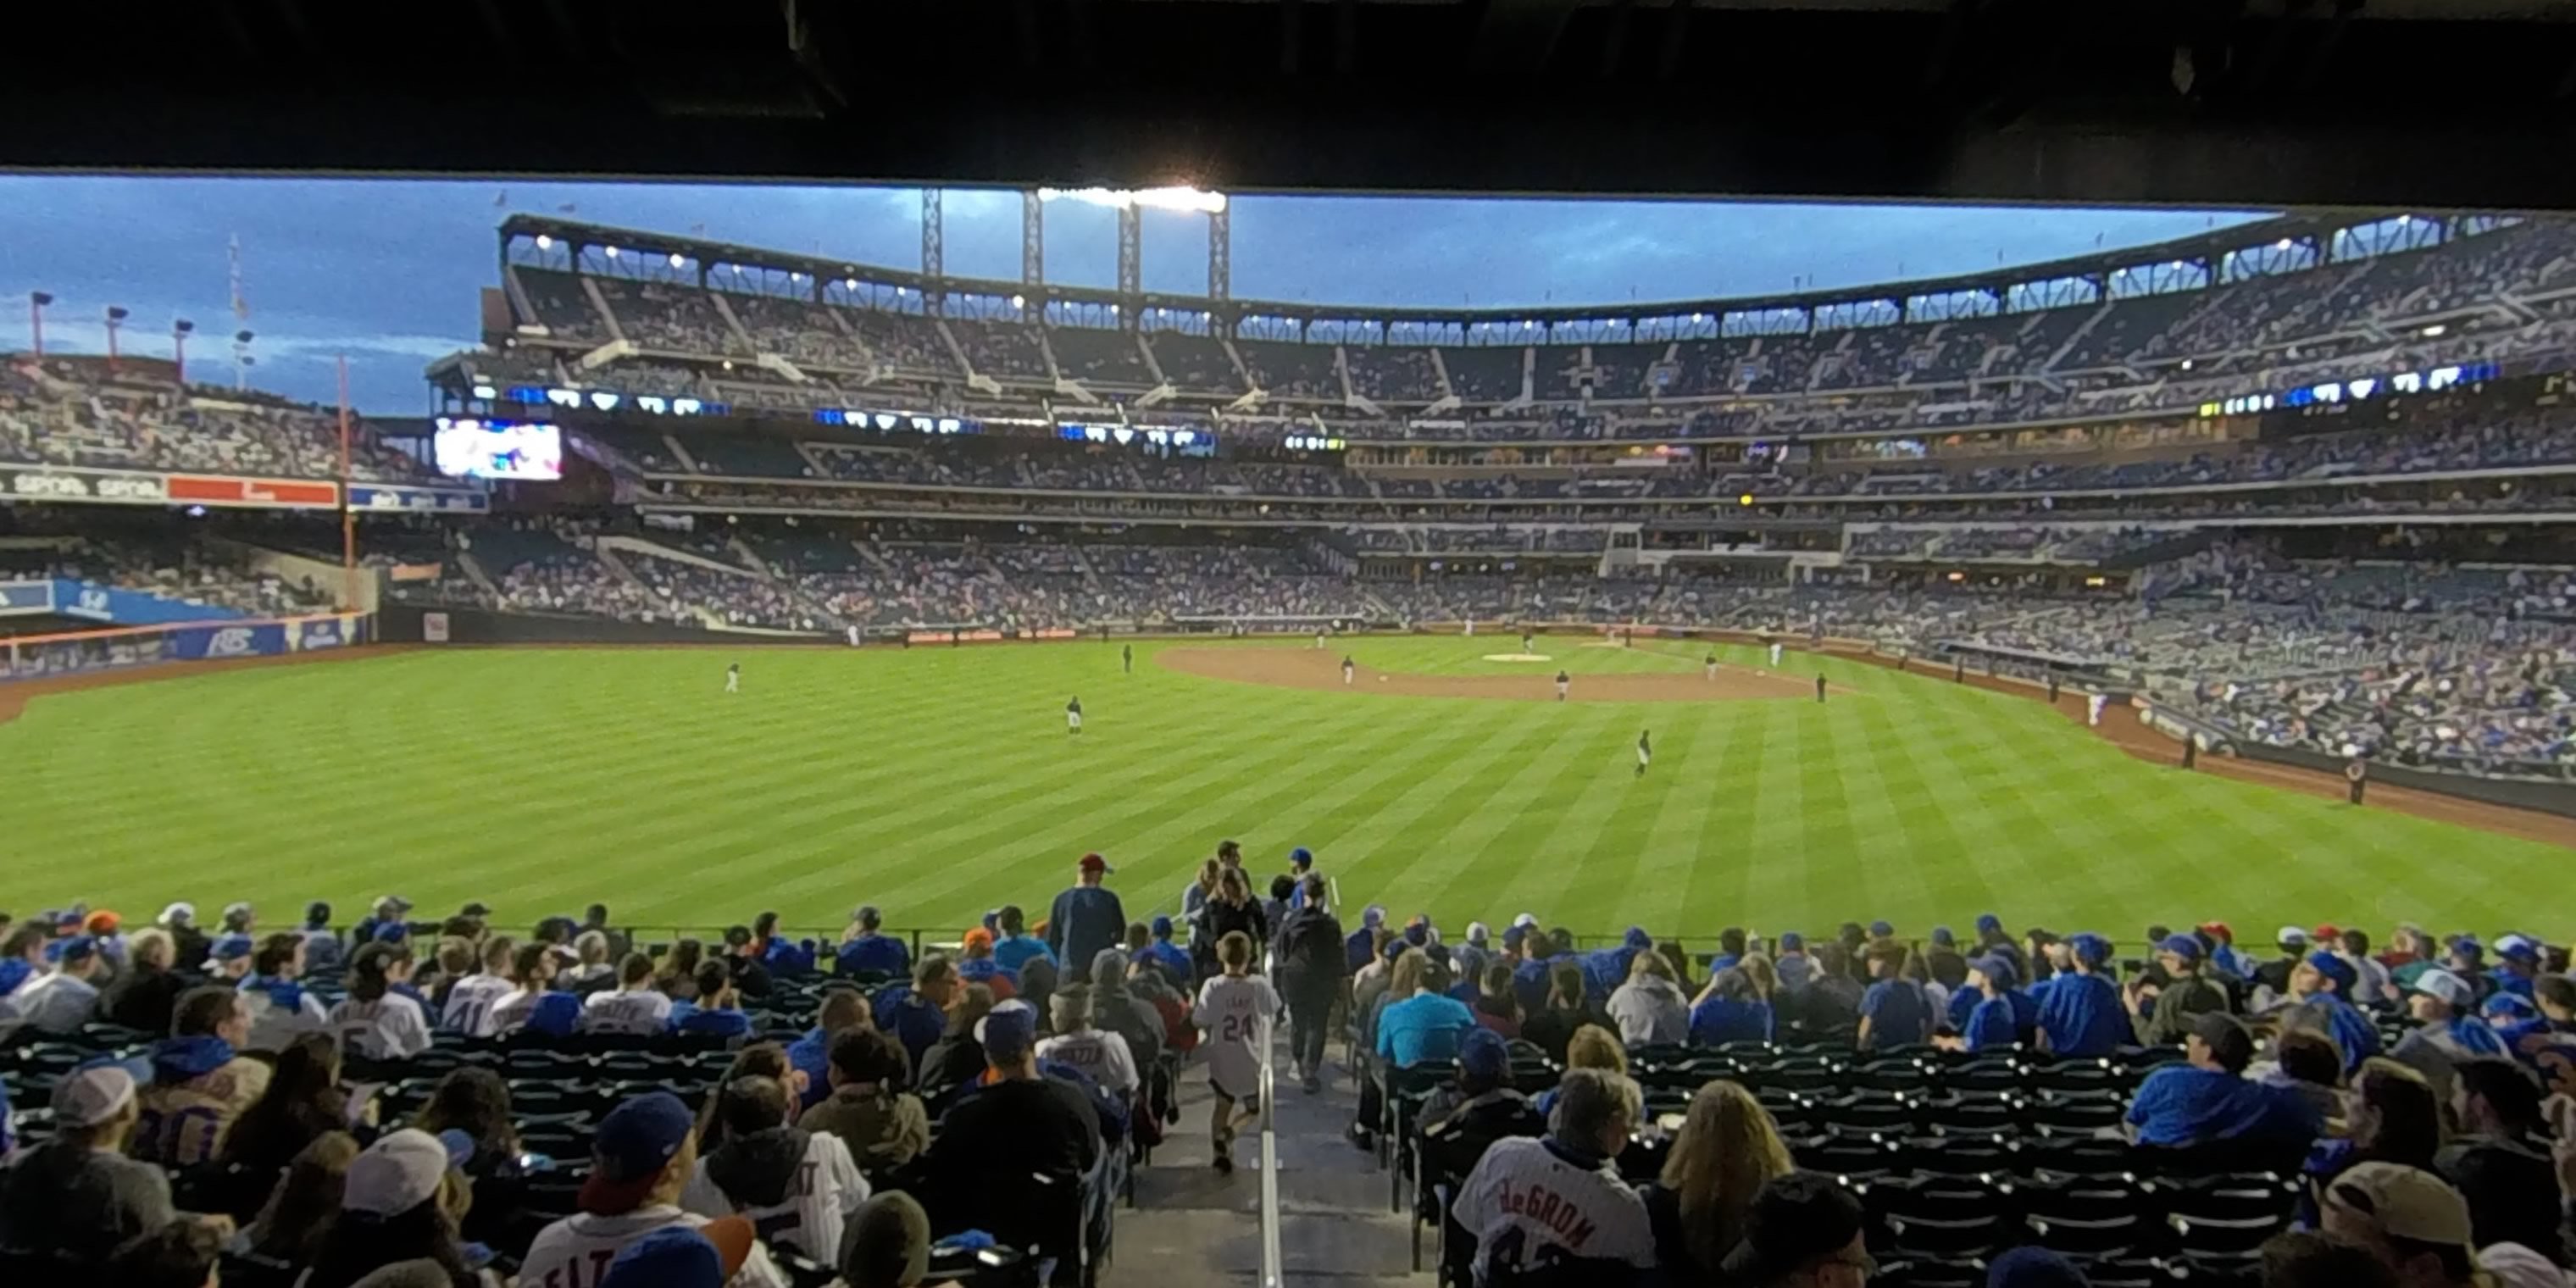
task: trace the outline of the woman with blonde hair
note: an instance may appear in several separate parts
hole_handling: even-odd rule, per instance
[[[1575,1030],[1567,1044],[1564,1066],[1567,1071],[1586,1069],[1610,1072],[1625,1076],[1629,1073],[1628,1055],[1618,1036],[1610,1028],[1596,1024],[1585,1024]],[[1549,1088],[1536,1098],[1533,1105],[1542,1115],[1551,1113],[1558,1097],[1558,1088]]]
[[[1695,1095],[1658,1179],[1642,1190],[1655,1240],[1658,1262],[1668,1283],[1715,1283],[1723,1260],[1742,1236],[1747,1209],[1765,1184],[1792,1171],[1794,1164],[1771,1116],[1748,1090],[1732,1080],[1707,1082]]]
[[[331,1131],[315,1138],[297,1154],[279,1180],[245,1236],[249,1253],[300,1268],[308,1264],[318,1248],[323,1230],[340,1207],[346,1170],[361,1151],[356,1139],[347,1132]]]

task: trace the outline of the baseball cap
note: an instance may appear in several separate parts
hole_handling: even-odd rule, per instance
[[[994,942],[993,932],[980,925],[966,931],[961,939],[961,946],[965,948],[990,948]]]
[[[462,1167],[473,1156],[473,1140],[460,1130],[450,1129],[433,1136],[417,1129],[401,1129],[383,1136],[349,1164],[341,1206],[343,1210],[382,1219],[405,1213],[434,1197],[446,1172]]]
[[[61,941],[53,955],[66,964],[90,959],[100,952],[99,940],[86,935],[82,935]]]
[[[99,936],[113,935],[121,928],[121,918],[115,911],[102,909],[91,913],[82,925],[84,930],[88,935]]]
[[[51,1102],[57,1125],[73,1128],[89,1128],[108,1121],[134,1099],[138,1087],[151,1081],[150,1065],[139,1059],[128,1061],[99,1060],[79,1067],[56,1083]]]
[[[1930,933],[1929,941],[1932,945],[1940,947],[1955,947],[1956,939],[1953,930],[1947,926],[1934,926]]]
[[[1371,904],[1362,911],[1361,922],[1364,927],[1372,928],[1382,925],[1385,919],[1386,913],[1382,905]]]
[[[1304,867],[1313,864],[1313,853],[1305,847],[1300,846],[1291,850],[1289,857],[1292,866]]]
[[[2473,936],[2461,935],[2450,939],[2447,945],[2450,951],[2465,958],[2474,963],[2482,960],[2485,952],[2484,946]]]
[[[2466,981],[2448,970],[2434,968],[2423,971],[2411,986],[2411,991],[2437,997],[2454,1007],[2466,1007],[2475,999],[2475,988]]]
[[[2491,1019],[2517,1021],[2535,1018],[2540,1014],[2532,1000],[2501,989],[2484,1000],[2481,1006],[2482,1014]]]
[[[232,961],[251,957],[254,946],[249,935],[235,933],[218,936],[210,946],[210,956],[216,961]]]
[[[2156,946],[2159,952],[2172,954],[2192,962],[2199,961],[2203,953],[2199,939],[2187,934],[2175,934],[2167,937]]]
[[[1536,928],[1539,924],[1539,919],[1534,913],[1524,912],[1514,918],[1513,925],[1525,928]]]
[[[2254,1050],[2254,1043],[2250,1030],[2231,1014],[2221,1011],[2206,1011],[2195,1015],[2190,1032],[2209,1045],[2214,1059],[2231,1071],[2241,1072],[2250,1063]]]
[[[1745,1215],[1743,1240],[1724,1258],[1721,1274],[1728,1282],[1767,1283],[1783,1279],[1811,1261],[1846,1249],[1863,1228],[1863,1210],[1858,1200],[1833,1177],[1810,1171],[1796,1171],[1769,1181],[1754,1198]]]
[[[656,1228],[629,1243],[615,1255],[597,1288],[720,1288],[743,1266],[757,1238],[749,1219],[734,1215],[698,1225],[672,1224]]]
[[[2433,1173],[2419,1168],[2388,1162],[2364,1162],[2347,1169],[2326,1188],[2325,1204],[2365,1217],[2387,1236],[2429,1244],[2463,1247],[2472,1246],[2473,1230],[2467,1204],[2460,1192]]]
[[[1462,1074],[1486,1082],[1496,1082],[1508,1077],[1510,1066],[1508,1044],[1494,1031],[1480,1026],[1469,1031],[1461,1043],[1457,1061]]]
[[[1985,934],[1999,931],[2004,927],[2000,917],[1992,913],[1986,913],[1979,916],[1975,924],[1979,934]]]
[[[162,912],[159,919],[163,924],[184,924],[195,919],[196,912],[192,904],[182,901],[167,905]]]
[[[1383,950],[1383,956],[1387,961],[1392,962],[1398,958],[1409,948],[1413,946],[1404,937],[1398,936],[1389,939]]]
[[[2315,927],[2311,933],[2313,942],[2332,942],[2340,939],[2342,932],[2340,927],[2330,922],[2324,922]]]
[[[873,924],[881,921],[881,912],[873,905],[860,905],[852,912],[852,920],[865,924]]]
[[[2076,960],[2097,967],[2107,964],[2113,956],[2113,946],[2107,938],[2097,933],[2083,932],[2070,937],[2067,943]]]
[[[1483,921],[1470,922],[1466,930],[1465,943],[1481,947],[1491,939],[1491,930]]]
[[[1528,928],[1518,925],[1511,925],[1506,928],[1501,937],[1501,943],[1505,950],[1517,950],[1528,938]]]
[[[2232,928],[2224,921],[2208,921],[2200,924],[2197,929],[2219,942],[2232,943]]]
[[[893,1288],[918,1284],[928,1276],[928,1262],[932,1239],[927,1213],[913,1197],[899,1190],[877,1193],[849,1216],[840,1251],[841,1278],[853,1288]]]
[[[1078,864],[1079,870],[1086,873],[1097,872],[1104,874],[1113,873],[1115,869],[1110,866],[1102,855],[1096,852],[1084,854]]]
[[[1174,923],[1168,915],[1157,915],[1152,920],[1149,927],[1151,935],[1158,939],[1169,938],[1174,932]]]
[[[1804,946],[1804,936],[1799,932],[1792,931],[1783,933],[1779,937],[1779,947],[1785,952],[1802,950]]]
[[[2087,1288],[2089,1281],[2077,1267],[2061,1253],[2037,1246],[2022,1246],[2008,1250],[1990,1262],[1986,1288]]]
[[[2283,926],[2276,934],[2276,944],[2286,947],[2305,947],[2309,942],[2309,935],[2305,929],[2295,926]]]
[[[492,913],[490,907],[481,901],[467,902],[461,909],[458,916],[472,918],[486,917]]]
[[[976,1024],[976,1037],[985,1049],[988,1061],[998,1065],[1015,1063],[1034,1048],[1036,1037],[1035,1011],[1024,1001],[1014,999],[998,1005]]]
[[[2306,964],[2336,981],[2338,992],[2348,997],[2357,982],[2357,972],[2353,966],[2334,953],[2325,951],[2319,951],[2307,955]]]
[[[377,899],[373,906],[378,916],[397,915],[409,912],[414,906],[410,900],[398,895],[388,894]]]
[[[1868,932],[1872,938],[1887,938],[1894,936],[1894,929],[1893,924],[1885,920],[1875,920],[1868,926]]]
[[[696,1126],[693,1114],[679,1098],[666,1091],[655,1091],[624,1101],[609,1112],[600,1122],[593,1135],[594,1168],[580,1190],[579,1203],[583,1211],[614,1215],[635,1209],[650,1192],[656,1180],[686,1143]]]
[[[1971,959],[1968,964],[1972,970],[1984,976],[1998,988],[2008,990],[2017,986],[2018,971],[2013,960],[2000,953],[1988,953]]]
[[[306,911],[306,921],[311,922],[319,922],[326,921],[332,916],[333,910],[330,903],[322,901],[314,901],[308,904]]]
[[[2498,940],[2495,946],[2498,955],[2504,959],[2527,964],[2536,963],[2539,959],[2539,945],[2526,935],[2508,934]]]

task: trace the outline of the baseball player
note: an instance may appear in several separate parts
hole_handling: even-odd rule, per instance
[[[1636,776],[1641,779],[1648,770],[1651,758],[1650,731],[1642,730],[1636,746],[1637,761]]]
[[[1816,699],[1821,704],[1827,700],[1827,681],[1823,674],[1819,673],[1816,678],[1815,685]]]
[[[1768,654],[1770,667],[1775,670],[1779,668],[1783,654],[1783,645],[1777,641],[1773,641],[1769,646]]]
[[[860,627],[854,624],[846,627],[846,636],[849,646],[855,648],[862,646],[862,632]]]
[[[1316,633],[1315,642],[1315,648],[1320,651],[1327,647],[1327,634],[1326,630],[1319,628]]]
[[[1132,673],[1133,659],[1132,644],[1121,645],[1122,673]]]
[[[1341,672],[1344,683],[1347,687],[1353,683],[1355,675],[1355,660],[1349,655],[1345,655],[1340,664]]]
[[[736,662],[728,665],[726,676],[725,693],[737,693],[739,690],[740,664]]]
[[[1526,630],[1521,635],[1521,651],[1525,654],[1534,653],[1534,635]]]
[[[1712,681],[1717,678],[1719,662],[1712,648],[1704,657],[1704,674],[1705,678]]]
[[[2348,784],[2348,802],[2354,806],[2363,805],[2368,775],[2367,764],[2363,758],[2356,756],[2348,761],[2344,771]]]
[[[1078,735],[1082,730],[1083,714],[1081,705],[1077,695],[1069,701],[1066,710],[1069,734]]]
[[[2107,699],[2106,695],[2100,692],[2093,692],[2086,697],[2088,726],[2099,726]]]
[[[1561,702],[1567,700],[1570,687],[1570,676],[1565,670],[1560,669],[1555,678],[1557,700]]]

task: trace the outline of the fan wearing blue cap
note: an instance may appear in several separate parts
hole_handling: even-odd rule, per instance
[[[2314,951],[2292,969],[2288,982],[2289,1003],[2318,1011],[2344,1055],[2347,1075],[2358,1068],[2363,1061],[2380,1053],[2381,1045],[2375,1024],[2346,999],[2359,978],[2352,965],[2331,951]]]
[[[80,936],[58,942],[59,954],[54,971],[27,980],[8,1000],[9,1005],[25,1026],[56,1037],[76,1034],[97,1014],[100,991],[94,981],[106,967],[96,939]]]
[[[522,1262],[521,1283],[593,1284],[631,1246],[670,1226],[706,1231],[716,1223],[680,1209],[678,1199],[698,1163],[695,1115],[675,1095],[657,1090],[622,1102],[601,1119],[593,1134],[592,1170],[576,1198],[579,1211],[540,1229]],[[753,1243],[730,1282],[740,1288],[784,1288],[788,1280],[763,1249]]]
[[[2487,976],[2493,989],[2530,999],[2533,995],[2534,983],[2542,971],[2541,945],[2530,937],[2519,934],[2507,934],[2496,941],[2495,950],[2500,962]]]
[[[1293,909],[1304,906],[1305,895],[1303,888],[1304,878],[1314,871],[1315,861],[1313,853],[1306,847],[1300,846],[1292,849],[1289,855],[1290,875],[1295,884],[1289,897],[1288,908]]]
[[[1965,994],[1975,999],[1960,1033],[1970,1052],[2011,1048],[2019,1042],[2019,1031],[2012,999],[2019,973],[2010,957],[1991,952],[1969,960],[1970,976]]]
[[[2063,1056],[2090,1058],[2106,1056],[2134,1042],[2130,1020],[2118,987],[2108,975],[2113,949],[2105,936],[2081,932],[2068,940],[2070,971],[2053,978],[2040,1002],[2038,1028],[2043,1048]]]
[[[1513,1086],[1508,1042],[1490,1029],[1478,1028],[1463,1038],[1456,1061],[1457,1079],[1436,1089],[1424,1103],[1418,1118],[1425,1134],[1441,1129],[1475,1131],[1479,1123],[1508,1123],[1531,1114],[1530,1100]]]

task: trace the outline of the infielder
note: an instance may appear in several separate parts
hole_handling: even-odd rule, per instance
[[[1557,700],[1561,702],[1566,701],[1570,688],[1570,675],[1562,669],[1555,675],[1555,683]]]
[[[2087,695],[2087,721],[2089,726],[2098,726],[2101,722],[2102,714],[2107,700],[2106,695],[2100,692],[2095,692]]]
[[[1704,678],[1712,681],[1717,677],[1719,664],[1716,656],[1711,649],[1704,658]]]
[[[1347,655],[1341,660],[1341,671],[1343,680],[1346,686],[1353,684],[1355,673],[1355,662],[1351,656]]]
[[[725,693],[737,693],[739,689],[740,667],[739,662],[729,664],[727,669],[725,687]]]
[[[1315,648],[1320,651],[1327,647],[1327,632],[1319,627],[1315,639]]]
[[[1637,761],[1636,776],[1641,779],[1647,771],[1651,758],[1650,731],[1642,730],[1636,747]]]
[[[1525,654],[1534,653],[1534,636],[1529,632],[1525,630],[1521,637],[1521,651]]]
[[[1066,711],[1069,734],[1077,735],[1082,731],[1083,714],[1081,705],[1077,695],[1069,701]]]
[[[1773,641],[1769,646],[1769,662],[1772,669],[1777,670],[1781,664],[1783,653],[1783,645],[1777,641]]]

